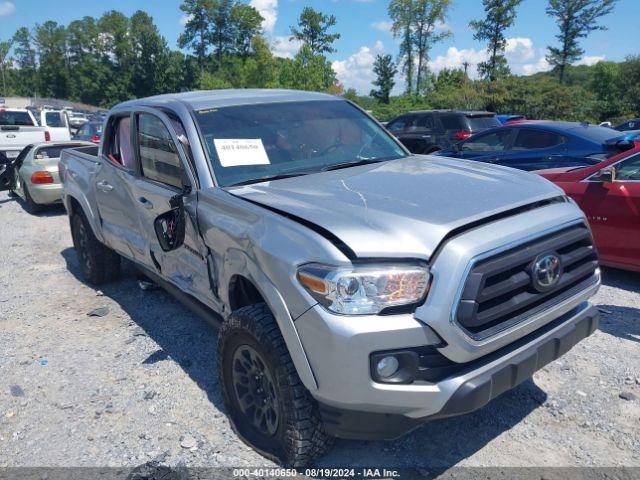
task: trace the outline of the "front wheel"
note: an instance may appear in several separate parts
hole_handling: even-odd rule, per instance
[[[83,212],[79,211],[73,213],[70,220],[72,237],[74,246],[83,276],[90,284],[98,285],[113,280],[118,276],[120,268],[120,256],[115,252],[104,245],[96,238]]]
[[[297,467],[305,465],[325,450],[332,440],[324,431],[316,403],[299,379],[283,338],[273,316],[265,303],[245,307],[233,312],[220,329],[218,344],[218,365],[225,404],[233,427],[241,439],[267,457],[283,465]]]

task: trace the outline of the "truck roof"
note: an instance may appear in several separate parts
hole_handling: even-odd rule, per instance
[[[221,90],[199,91],[160,95],[127,101],[119,105],[124,107],[131,106],[169,106],[174,103],[182,103],[195,110],[232,106],[257,104],[287,102],[321,100],[339,100],[338,97],[328,94],[314,92],[279,89],[225,89]]]

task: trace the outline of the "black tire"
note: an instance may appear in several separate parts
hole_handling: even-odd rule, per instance
[[[39,204],[34,201],[30,194],[26,184],[24,184],[23,187],[25,198],[25,208],[29,214],[34,214],[38,213],[43,210],[44,206]]]
[[[96,238],[86,217],[82,211],[77,211],[70,217],[71,230],[74,247],[76,251],[83,277],[91,284],[97,285],[111,281],[118,277],[120,270],[120,256],[115,252],[104,245]]]
[[[243,441],[269,459],[289,467],[301,467],[323,453],[333,440],[324,430],[315,401],[299,379],[283,338],[272,314],[264,303],[240,308],[231,314],[220,329],[218,341],[218,366],[224,400],[233,429]],[[264,425],[257,427],[250,413],[257,408],[242,410],[240,396],[247,403],[247,395],[240,392],[245,386],[247,391],[251,388],[238,379],[251,376],[242,363],[247,359],[250,351],[254,352],[264,367],[261,380],[255,379],[263,388],[262,401],[270,406],[261,408],[275,410],[276,421],[272,415],[264,415]]]

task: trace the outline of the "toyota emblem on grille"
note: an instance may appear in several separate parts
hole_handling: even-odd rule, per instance
[[[562,273],[562,266],[560,258],[557,254],[553,253],[541,254],[536,258],[533,264],[531,273],[533,286],[539,291],[545,291],[555,286],[560,280]]]

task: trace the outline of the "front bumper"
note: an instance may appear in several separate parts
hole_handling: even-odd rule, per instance
[[[320,402],[320,412],[327,432],[341,438],[370,440],[396,438],[430,420],[465,414],[481,408],[493,399],[529,378],[539,369],[564,354],[580,341],[593,333],[598,326],[599,316],[597,309],[589,304],[584,304],[517,342],[466,365],[464,371],[454,377],[427,388],[416,386],[403,392],[397,391],[395,397],[398,404],[408,400],[412,403],[418,399],[422,401],[422,408],[402,414],[348,409]],[[347,390],[350,385],[341,385]]]

